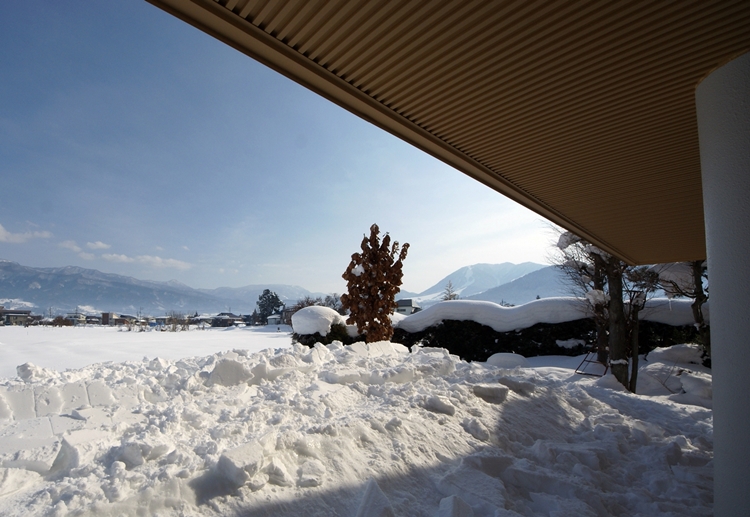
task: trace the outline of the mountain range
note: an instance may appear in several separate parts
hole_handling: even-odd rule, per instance
[[[130,277],[70,266],[58,268],[32,268],[13,262],[0,260],[0,304],[8,308],[31,308],[34,313],[55,314],[76,310],[87,313],[114,312],[133,315],[139,312],[152,315],[162,315],[173,310],[186,313],[213,313],[227,311],[238,313],[251,313],[263,289],[275,291],[282,301],[292,303],[305,296],[321,296],[323,293],[313,293],[299,286],[270,284],[266,285],[250,285],[239,288],[195,289],[177,281],[160,282],[140,280]]]
[[[506,262],[499,264],[477,264],[463,267],[448,275],[426,290],[420,293],[408,293],[412,299],[416,299],[423,307],[439,302],[445,293],[447,285],[450,283],[454,291],[461,299],[472,298],[492,289],[506,284],[533,272],[545,268],[545,265],[529,262],[515,264]],[[402,297],[406,297],[406,293],[402,293]]]
[[[89,313],[107,311],[120,313],[161,315],[173,310],[188,313],[213,313],[227,311],[245,314],[254,311],[258,298],[265,288],[274,291],[283,302],[292,303],[306,296],[324,297],[326,293],[311,292],[299,286],[280,284],[250,285],[237,288],[196,289],[174,280],[166,282],[149,281],[72,266],[56,268],[33,268],[0,259],[0,304],[8,308],[30,308],[34,313],[55,314],[77,310]],[[412,298],[424,307],[440,302],[449,282],[461,299],[487,300],[518,305],[540,297],[560,296],[568,294],[562,281],[562,273],[553,266],[527,262],[520,264],[477,264],[460,268],[421,293],[402,291],[397,298]]]

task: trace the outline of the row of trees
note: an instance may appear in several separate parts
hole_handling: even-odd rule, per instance
[[[696,323],[707,351],[710,345],[708,330],[702,311],[702,306],[707,299],[707,289],[703,286],[706,279],[705,261],[651,266],[631,266],[568,231],[559,235],[557,246],[560,252],[556,263],[565,273],[575,293],[583,298],[592,310],[596,327],[598,362],[609,365],[617,380],[632,392],[636,391],[639,349],[638,336],[639,314],[655,291],[662,289],[669,296],[685,296],[694,300],[693,311]]]

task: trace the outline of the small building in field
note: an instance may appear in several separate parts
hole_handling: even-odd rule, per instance
[[[267,321],[267,325],[280,325],[282,322],[282,315],[278,313],[268,316]]]
[[[397,301],[397,305],[396,313],[400,314],[409,315],[421,311],[422,309],[416,301],[412,299],[402,299]]]
[[[6,309],[2,306],[0,306],[0,325],[19,326],[30,324],[32,320],[30,313],[30,310]]]
[[[111,312],[103,312],[101,316],[101,324],[107,326],[111,326],[115,325],[115,320],[119,317],[118,314]]]
[[[221,312],[212,319],[211,324],[212,327],[228,327],[237,325],[243,322],[243,318],[230,312]]]
[[[78,312],[72,313],[67,313],[64,319],[71,321],[73,325],[86,325],[86,315],[82,313]]]

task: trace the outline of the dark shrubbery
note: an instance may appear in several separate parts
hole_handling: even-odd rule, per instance
[[[325,336],[321,336],[319,332],[311,335],[300,335],[296,333],[293,334],[293,341],[294,341],[312,348],[315,344],[319,342],[325,345],[332,343],[334,341],[339,341],[346,345],[347,344],[351,344],[357,341],[363,341],[361,337],[352,338],[348,334],[346,326],[342,324],[332,324],[330,332]]]
[[[576,356],[585,353],[596,341],[596,331],[593,319],[581,319],[557,324],[540,323],[528,328],[507,332],[497,332],[490,327],[471,321],[446,320],[439,324],[417,333],[408,333],[397,327],[391,340],[409,347],[415,344],[432,347],[443,348],[467,361],[484,361],[495,353],[515,353],[528,357],[544,355],[555,355]],[[639,328],[640,353],[645,354],[657,347],[666,347],[683,343],[699,343],[700,337],[694,326],[677,327],[649,321],[640,321]],[[326,337],[316,333],[312,335],[293,334],[293,340],[311,348],[318,342],[326,345],[336,340],[348,345],[363,340],[361,336],[350,338],[344,325],[335,323]],[[586,344],[569,347],[558,346],[556,341],[581,340]]]
[[[465,360],[472,361],[484,361],[490,356],[496,353],[515,353],[528,357],[544,355],[557,355],[576,356],[586,352],[596,341],[596,331],[593,319],[582,319],[558,324],[539,323],[531,327],[509,332],[497,332],[490,327],[471,321],[446,320],[439,324],[417,333],[409,333],[397,328],[391,340],[408,346],[420,343],[425,346],[444,348]],[[681,343],[696,342],[698,334],[693,326],[677,327],[641,320],[639,328],[640,353],[644,354],[657,347],[665,347]],[[565,341],[575,339],[582,340],[586,344],[568,348],[557,345],[556,341]]]
[[[397,328],[392,340],[408,346],[419,343],[425,346],[444,348],[465,360],[472,361],[484,361],[491,355],[501,352],[512,352],[528,357],[543,355],[579,355],[585,351],[585,344],[569,348],[556,345],[557,340],[581,339],[588,344],[595,340],[595,327],[592,319],[583,319],[555,325],[540,323],[528,328],[509,332],[497,332],[490,327],[471,321],[446,320],[421,332],[411,334]]]

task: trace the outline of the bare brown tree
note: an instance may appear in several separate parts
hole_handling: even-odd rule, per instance
[[[576,294],[585,298],[592,309],[597,329],[597,359],[604,364],[608,364],[616,379],[632,392],[636,391],[639,347],[638,339],[639,315],[649,297],[656,291],[658,276],[647,266],[632,267],[569,232],[564,232],[559,237],[557,246],[560,251],[557,264],[566,274]]]

